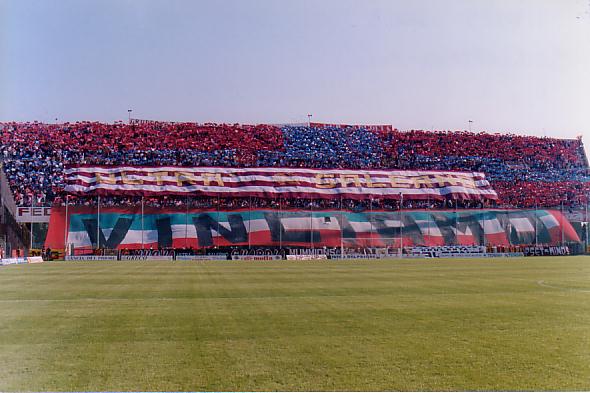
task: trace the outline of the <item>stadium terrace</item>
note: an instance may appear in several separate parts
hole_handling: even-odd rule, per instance
[[[113,237],[108,244],[114,247],[178,247],[251,245],[256,232],[256,245],[282,246],[281,233],[291,231],[309,232],[293,244],[338,245],[353,221],[355,237],[380,238],[381,243],[391,245],[403,237],[406,245],[450,244],[487,244],[524,245],[543,237],[547,244],[585,241],[585,227],[590,181],[588,162],[580,139],[560,139],[508,134],[475,133],[463,131],[401,131],[389,126],[353,126],[333,124],[263,125],[173,123],[133,121],[129,124],[85,122],[59,124],[27,123],[0,123],[3,196],[16,219],[15,207],[53,207],[48,235],[38,234],[36,244],[62,249],[75,238],[78,247],[91,249],[101,245],[100,230],[113,234],[118,224],[122,238]],[[220,242],[202,240],[204,222]],[[167,225],[157,222],[165,214],[174,214]],[[247,232],[232,243],[233,229]],[[271,215],[280,210],[278,230]],[[125,214],[131,217],[129,223],[118,220]],[[23,230],[21,243],[27,243]],[[242,211],[239,218],[232,211]],[[540,226],[546,232],[540,237]],[[147,209],[151,218],[146,223]]]

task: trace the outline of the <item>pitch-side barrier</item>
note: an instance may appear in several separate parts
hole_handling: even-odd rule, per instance
[[[42,263],[43,261],[42,257],[36,256],[34,257],[28,257],[12,258],[8,258],[0,259],[0,265],[24,264],[31,263]]]
[[[119,253],[118,255],[88,255],[66,256],[66,261],[86,261],[113,260],[128,261],[137,260],[141,261],[156,260],[180,261],[229,260],[251,261],[288,260],[292,261],[303,260],[329,260],[333,259],[348,260],[363,259],[436,258],[483,258],[506,257],[539,256],[552,256],[571,255],[568,246],[537,246],[523,247],[518,250],[491,250],[483,246],[410,246],[396,252],[392,249],[368,249],[358,252],[339,253],[337,249],[329,252],[322,250],[298,250],[284,254],[274,253],[261,253],[253,254],[233,253],[229,255],[224,253],[209,255],[195,255],[171,252],[128,255]],[[33,263],[42,261],[41,257],[30,257],[28,258],[10,258],[2,260],[2,264]]]

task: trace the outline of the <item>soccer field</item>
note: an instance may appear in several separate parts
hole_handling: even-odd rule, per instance
[[[270,262],[61,262],[0,267],[0,391],[227,390],[590,390],[590,257],[547,257],[522,259]]]

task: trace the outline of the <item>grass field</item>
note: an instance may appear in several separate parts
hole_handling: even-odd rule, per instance
[[[590,257],[548,258],[529,259],[285,262],[64,262],[0,267],[0,391],[219,390],[590,390]]]

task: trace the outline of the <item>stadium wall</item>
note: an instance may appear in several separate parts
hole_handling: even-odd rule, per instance
[[[19,223],[15,219],[16,205],[10,189],[9,184],[3,169],[3,163],[0,163],[0,256],[5,257],[18,254],[20,256],[24,255],[25,251],[28,247],[30,242],[29,233],[25,230],[25,226]]]
[[[77,249],[108,248],[113,249],[168,248],[208,248],[218,246],[238,246],[353,247],[472,245],[490,245],[502,246],[530,244],[556,245],[572,242],[580,242],[580,238],[568,220],[558,210],[486,210],[434,211],[430,210],[394,211],[372,211],[356,212],[332,210],[315,211],[262,209],[221,211],[197,209],[184,210],[145,208],[143,215],[140,206],[125,208],[101,208],[99,216],[95,207],[70,207],[66,218],[65,208],[53,207],[45,246],[54,249],[64,249],[66,244],[71,244]]]

